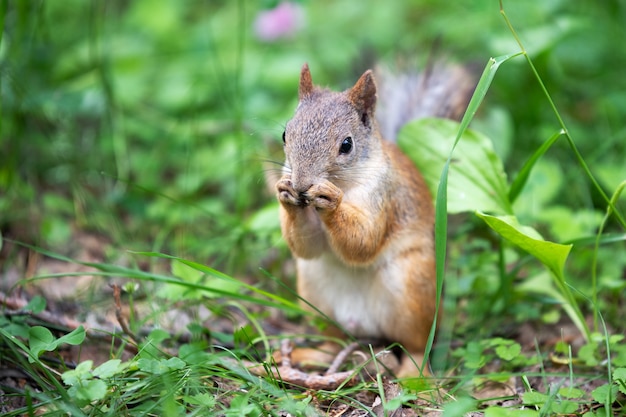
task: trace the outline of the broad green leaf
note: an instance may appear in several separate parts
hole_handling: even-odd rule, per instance
[[[167,368],[161,360],[148,358],[140,358],[137,362],[138,368],[142,371],[151,374],[161,374],[167,372]]]
[[[71,332],[57,339],[57,345],[65,343],[72,345],[78,345],[82,343],[86,337],[86,333],[84,328],[82,325],[77,328]]]
[[[527,405],[537,405],[542,406],[547,402],[549,397],[545,394],[535,391],[524,392],[522,396],[523,403]]]
[[[514,359],[520,355],[521,351],[521,346],[517,343],[513,343],[509,345],[500,345],[495,348],[495,352],[500,358],[505,360],[510,361]]]
[[[81,384],[77,385],[73,385],[68,391],[68,393],[79,401],[79,403],[87,403],[92,401],[99,400],[104,398],[107,392],[107,387],[106,383],[102,380],[96,379],[85,381]]]
[[[98,377],[102,379],[111,377],[123,371],[128,365],[122,363],[120,359],[112,359],[106,362],[105,362],[99,366],[93,371],[93,375]]]
[[[169,370],[176,370],[183,369],[186,365],[184,361],[177,357],[171,357],[165,361],[165,364]]]
[[[32,326],[29,331],[29,344],[31,352],[34,356],[39,356],[44,351],[52,351],[56,349],[59,344],[66,343],[76,345],[82,343],[85,337],[85,332],[84,327],[80,326],[72,332],[57,339],[52,334],[47,328],[40,326]],[[29,360],[34,361],[30,357]]]
[[[466,130],[460,138],[450,164],[447,194],[447,205],[449,213],[456,213],[480,210],[502,214],[512,214],[512,210],[508,197],[509,190],[502,163],[493,148],[491,140],[478,132]],[[410,123],[403,128],[398,137],[398,144],[420,169],[432,193],[436,192],[442,171],[450,153],[459,129],[459,124],[450,120],[438,119],[422,119]]]
[[[63,381],[67,385],[74,385],[78,384],[83,380],[87,380],[93,377],[91,371],[93,364],[93,360],[87,360],[78,364],[75,369],[64,372],[61,376]]]
[[[563,300],[566,311],[574,323],[588,340],[589,331],[584,318],[568,285],[565,280],[564,271],[564,266],[572,245],[563,245],[543,240],[539,233],[531,227],[521,225],[514,216],[493,216],[477,212],[477,216],[483,219],[490,227],[504,238],[529,253],[545,265],[552,274],[555,283]]]
[[[583,397],[585,393],[580,389],[573,387],[561,387],[558,392],[561,396],[565,398],[572,399],[576,399],[581,398]]]
[[[588,366],[595,366],[599,364],[598,355],[598,347],[596,343],[592,342],[581,346],[578,352],[578,358],[583,361],[584,364]]]
[[[551,412],[557,415],[570,415],[575,413],[578,408],[578,404],[572,401],[564,400],[565,401],[556,402],[551,404],[550,409]]]
[[[158,345],[171,337],[170,333],[165,330],[160,328],[156,328],[151,331],[146,339],[146,341],[150,343],[151,344]]]
[[[207,344],[203,341],[198,342],[193,342],[189,344],[182,345],[179,350],[178,354],[180,358],[190,365],[196,365],[203,364],[205,365],[211,362],[215,358],[208,351]]]
[[[41,326],[32,326],[29,331],[29,345],[31,352],[35,357],[39,356],[41,352],[46,351],[52,351],[57,347],[56,340],[52,334],[49,329]]]
[[[465,361],[465,366],[470,369],[479,369],[486,364],[486,358],[483,353],[483,349],[479,342],[469,342],[467,346],[466,352],[464,357]]]
[[[454,401],[449,402],[444,405],[443,417],[458,416],[465,415],[476,409],[477,403],[473,398],[467,397],[462,397]]]
[[[550,271],[559,276],[563,276],[563,269],[568,255],[572,245],[563,245],[543,240],[539,233],[531,227],[521,225],[514,216],[501,216],[497,217],[478,212],[477,215],[481,218],[495,231],[507,240],[524,250],[535,257],[545,265]]]
[[[25,311],[29,311],[33,313],[33,314],[37,314],[40,313],[45,310],[46,306],[46,299],[38,295],[32,298],[24,308]]]
[[[617,385],[618,385],[619,391],[620,391],[624,394],[626,394],[626,368],[618,368],[614,370],[613,374],[613,378]]]
[[[539,415],[538,411],[530,409],[518,409],[501,407],[491,406],[486,409],[484,415],[486,417],[535,417]]]
[[[204,393],[200,394],[191,395],[187,396],[187,395],[183,396],[183,400],[190,404],[195,405],[203,406],[211,409],[215,407],[216,403],[215,396],[209,393]]]
[[[591,392],[592,398],[596,401],[601,404],[612,404],[616,397],[618,389],[616,385],[605,384],[598,387]]]
[[[177,357],[173,357],[168,359],[156,359],[142,358],[138,360],[139,369],[145,372],[158,375],[166,373],[173,370],[177,370],[181,369],[185,366],[185,362]]]

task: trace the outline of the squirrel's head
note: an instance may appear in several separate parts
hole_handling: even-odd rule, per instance
[[[299,88],[299,103],[294,116],[286,125],[283,137],[286,160],[286,168],[290,174],[295,191],[304,192],[320,181],[327,180],[344,189],[366,177],[369,164],[376,164],[381,156],[381,141],[375,119],[376,93],[376,86],[372,70],[366,71],[351,89],[341,92],[335,92],[315,86],[312,81],[308,65],[302,66]]]

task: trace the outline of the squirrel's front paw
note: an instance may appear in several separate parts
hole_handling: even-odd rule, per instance
[[[330,182],[327,181],[313,185],[307,192],[311,205],[316,208],[322,210],[328,210],[333,211],[338,207],[342,200],[343,194],[342,190]]]
[[[277,197],[280,202],[284,204],[289,205],[297,206],[301,204],[296,192],[293,188],[293,184],[289,178],[283,178],[276,183]]]

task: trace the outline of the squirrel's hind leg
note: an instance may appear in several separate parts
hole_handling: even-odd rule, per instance
[[[432,376],[428,362],[424,361],[424,352],[403,352],[400,367],[396,373],[397,378],[419,377],[424,376]]]
[[[316,347],[297,347],[292,350],[290,354],[290,360],[291,366],[303,369],[327,369],[341,350],[341,347],[338,343],[327,341]],[[274,360],[279,364],[283,362],[282,352],[276,350],[273,355]]]

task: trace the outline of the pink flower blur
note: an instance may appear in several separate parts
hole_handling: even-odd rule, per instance
[[[287,38],[293,36],[298,30],[302,26],[303,16],[301,7],[294,3],[287,1],[283,1],[273,9],[265,11],[259,13],[254,24],[256,34],[258,38],[264,41],[273,41],[282,38]]]

